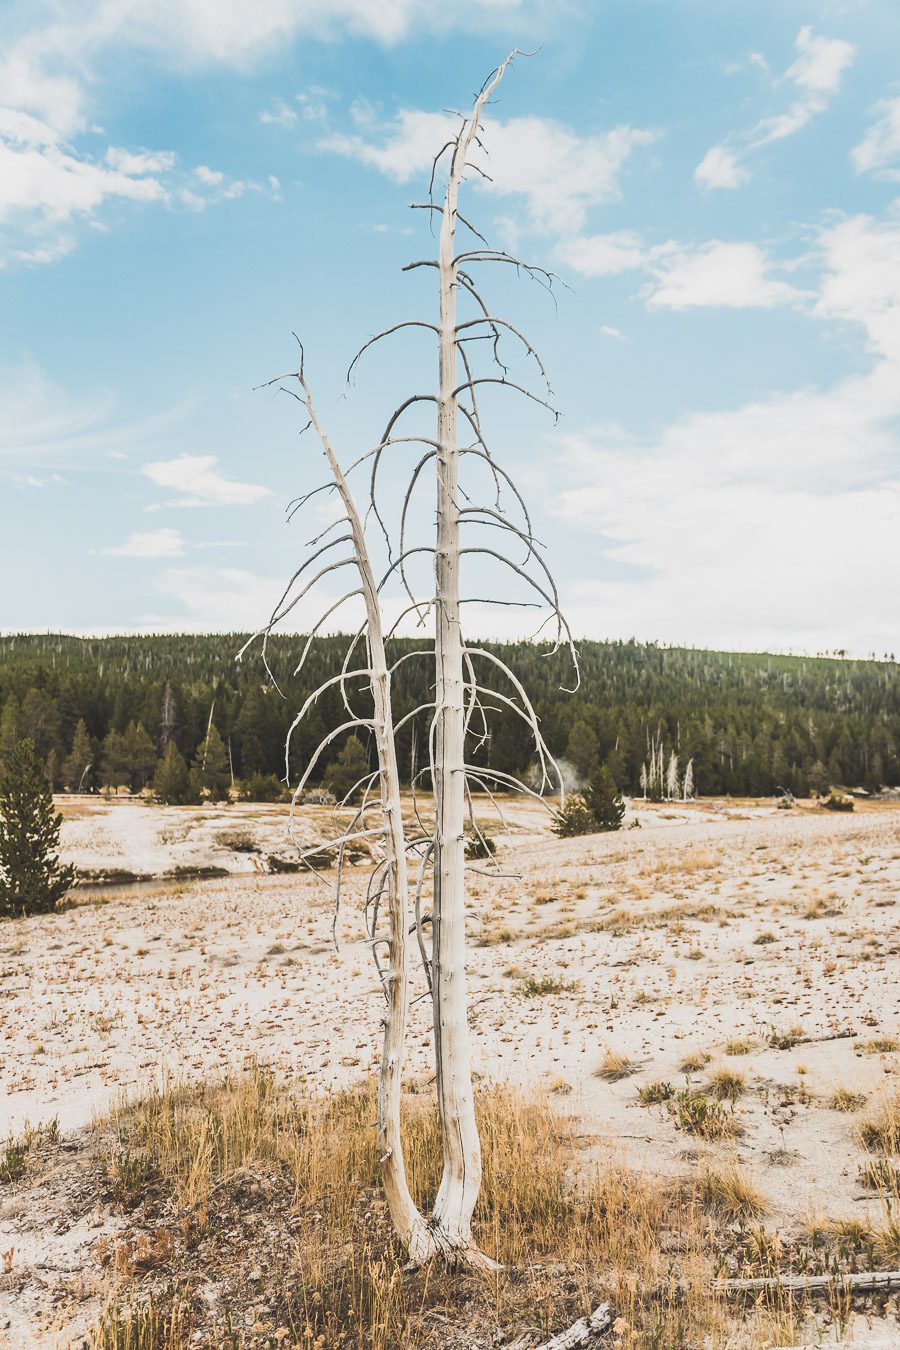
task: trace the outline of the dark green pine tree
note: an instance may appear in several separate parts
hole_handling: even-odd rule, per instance
[[[166,805],[178,805],[185,804],[191,799],[191,787],[187,765],[173,740],[169,740],[162,758],[158,763],[154,779],[154,787],[157,798]]]
[[[54,809],[52,794],[43,764],[36,753],[33,742],[27,738],[17,742],[0,776],[0,916],[17,916],[52,911],[74,883],[75,867],[60,864],[58,853],[61,817]]]
[[[84,719],[79,719],[74,733],[72,747],[62,766],[62,779],[64,786],[73,791],[89,789],[93,782],[93,749]]]
[[[592,776],[583,794],[585,803],[600,831],[611,831],[620,829],[625,809],[624,802],[607,767],[602,764]]]
[[[230,774],[227,750],[215,725],[210,723],[208,733],[198,748],[195,759],[194,767],[199,777],[200,784],[214,801],[227,800],[229,795]]]
[[[346,798],[350,804],[358,797],[364,780],[370,771],[368,756],[365,747],[356,735],[352,734],[348,738],[336,760],[327,768],[324,778],[325,785],[340,802]]]

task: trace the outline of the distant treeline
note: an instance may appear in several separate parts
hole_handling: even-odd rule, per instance
[[[486,644],[514,670],[531,695],[550,749],[586,778],[598,763],[606,763],[622,791],[637,795],[650,741],[684,766],[691,760],[697,794],[768,795],[780,786],[800,796],[835,784],[872,789],[900,783],[900,681],[896,662],[723,653],[635,643],[580,642],[581,688],[574,694],[563,691],[573,680],[565,657],[528,643]],[[285,735],[306,694],[340,668],[347,640],[337,636],[316,641],[301,677],[292,676],[304,645],[302,636],[280,636],[270,640],[268,660],[279,687],[274,687],[254,647],[239,665],[234,660],[242,635],[117,637],[102,639],[23,635],[0,638],[0,762],[17,738],[29,736],[45,759],[55,787],[72,789],[127,784],[134,789],[153,781],[157,758],[172,741],[188,763],[197,756],[212,717],[237,780],[272,774],[283,777]],[[527,726],[511,712],[488,713],[489,733],[478,760],[506,773],[527,777],[534,759]],[[336,689],[329,689],[294,735],[290,772],[294,781],[322,736],[347,718]],[[393,679],[397,720],[431,698],[432,676],[428,659],[404,660]],[[426,723],[410,721],[397,738],[401,766],[408,776],[415,753],[421,763]],[[484,660],[479,671],[484,685],[512,692]],[[343,746],[336,739],[311,780],[318,783]],[[392,645],[395,658],[422,645],[401,639]],[[358,695],[354,706],[365,713],[365,698]]]

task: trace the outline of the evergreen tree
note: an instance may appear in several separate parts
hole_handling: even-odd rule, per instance
[[[3,711],[0,717],[0,765],[8,762],[20,733],[20,716],[18,700],[14,694],[10,694],[3,707]]]
[[[22,704],[20,720],[20,735],[31,740],[38,755],[44,758],[53,747],[59,735],[59,713],[55,699],[41,688],[33,687],[28,689]]]
[[[84,719],[79,719],[76,726],[71,749],[62,766],[62,781],[64,786],[73,791],[81,791],[91,787],[93,778],[92,770],[93,750]]]
[[[50,787],[51,793],[56,791],[59,783],[59,762],[57,753],[55,748],[51,748],[46,758],[45,765],[45,776]]]
[[[624,802],[606,766],[602,764],[594,773],[583,795],[586,806],[590,812],[598,831],[611,831],[620,829],[625,809]]]
[[[159,745],[160,753],[164,754],[169,743],[174,737],[177,725],[177,706],[171,684],[167,679],[164,691],[159,722]]]
[[[573,766],[580,780],[586,781],[594,771],[597,765],[599,756],[599,747],[597,735],[589,722],[579,719],[574,722],[568,736],[564,758]]]
[[[348,737],[337,759],[327,770],[325,776],[325,784],[339,802],[349,795],[349,802],[355,801],[361,789],[361,782],[371,770],[365,747],[355,734]]]
[[[215,725],[211,723],[206,737],[198,748],[194,765],[200,785],[214,801],[227,800],[229,795],[230,773],[227,752],[221,737]]]
[[[829,774],[821,759],[817,759],[810,768],[807,775],[810,793],[822,795],[829,789],[830,784]]]
[[[111,729],[104,738],[101,763],[101,780],[105,788],[114,788],[118,792],[119,787],[128,780],[128,757],[124,734]]]
[[[187,765],[174,741],[169,741],[162,759],[158,763],[154,779],[154,788],[157,798],[162,802],[169,805],[178,805],[185,804],[193,798]]]
[[[141,722],[130,721],[124,734],[122,745],[126,780],[132,794],[141,791],[152,779],[156,768],[157,758],[153,740],[145,730]]]
[[[70,888],[75,878],[75,867],[60,864],[57,851],[62,817],[54,811],[52,794],[43,766],[32,741],[26,738],[17,742],[0,777],[0,915],[14,916],[52,911]]]
[[[553,831],[558,837],[565,838],[592,834],[598,832],[598,827],[593,814],[581,794],[572,794],[566,798],[565,803],[557,813],[551,827]]]

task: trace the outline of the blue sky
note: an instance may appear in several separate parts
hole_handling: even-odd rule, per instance
[[[0,530],[4,581],[0,621],[3,630],[205,630],[254,626],[264,620],[313,529],[286,523],[284,505],[322,474],[315,444],[298,438],[298,405],[253,387],[294,362],[293,330],[303,336],[319,408],[345,459],[373,443],[397,402],[434,384],[428,340],[406,336],[371,358],[349,392],[342,381],[350,356],[372,332],[404,318],[434,315],[433,276],[399,269],[434,249],[423,214],[414,212],[448,119],[511,46],[541,50],[512,67],[485,124],[493,184],[472,183],[465,208],[493,240],[560,274],[556,306],[541,289],[498,269],[484,280],[497,310],[530,333],[550,370],[560,422],[506,395],[484,400],[494,450],[524,487],[576,632],[740,649],[900,651],[897,588],[900,529],[900,9],[893,0],[570,0],[485,0],[447,5],[418,0],[6,0],[0,16]],[[469,611],[472,627],[489,636],[533,631],[527,612],[483,603]],[[469,576],[475,594],[494,596],[497,577]],[[400,462],[384,478],[388,497],[401,490]]]

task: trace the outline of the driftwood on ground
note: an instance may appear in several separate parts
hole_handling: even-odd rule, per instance
[[[900,1290],[900,1271],[872,1271],[802,1276],[787,1274],[771,1277],[737,1278],[718,1281],[715,1288],[727,1294],[754,1293],[778,1290],[788,1292],[826,1293],[836,1287],[862,1293],[873,1292],[889,1292]]]
[[[613,1313],[608,1303],[602,1303],[590,1315],[580,1318],[567,1329],[557,1334],[549,1340],[534,1348],[534,1350],[575,1350],[579,1347],[588,1347],[604,1332],[608,1331],[614,1322]],[[516,1342],[514,1350],[525,1350],[528,1342],[521,1339]]]

